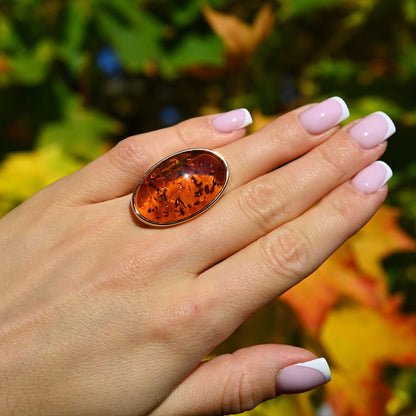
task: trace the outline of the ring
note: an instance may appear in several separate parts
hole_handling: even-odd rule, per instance
[[[131,207],[136,217],[145,224],[160,227],[166,227],[176,225],[190,220],[208,210],[222,195],[228,182],[229,176],[229,168],[225,159],[217,153],[211,150],[200,148],[184,150],[173,154],[163,159],[151,167],[143,176],[135,188],[132,196]]]

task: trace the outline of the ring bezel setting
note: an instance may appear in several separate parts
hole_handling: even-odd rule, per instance
[[[223,194],[229,180],[229,167],[224,157],[215,151],[203,148],[193,148],[177,152],[164,158],[152,166],[143,176],[138,183],[133,192],[131,203],[132,210],[137,219],[146,224],[155,227],[169,227],[189,221],[205,212],[214,205]]]

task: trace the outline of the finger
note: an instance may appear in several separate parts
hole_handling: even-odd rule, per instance
[[[299,156],[327,138],[339,128],[337,127],[318,135],[314,135],[306,131],[302,121],[302,116],[311,112],[316,112],[316,107],[321,108],[320,115],[327,105],[325,102],[308,109],[300,109],[280,117],[261,131],[245,139],[218,149],[228,158],[234,180],[229,184],[226,193],[250,179],[260,174],[266,173],[277,166]],[[329,102],[335,103],[339,111],[335,114],[336,118],[329,120],[334,124],[348,112],[342,100],[338,99],[330,99]],[[187,206],[184,206],[182,215],[186,216],[188,209],[195,209],[194,205],[200,204],[200,201],[193,200],[194,204],[190,200]],[[172,200],[170,205],[177,202]],[[326,125],[329,121],[325,119]],[[161,197],[166,197],[165,193]]]
[[[252,120],[246,109],[240,109],[215,117],[203,117],[189,120],[171,128],[132,137],[123,141],[109,152],[70,177],[73,183],[73,190],[65,193],[66,199],[70,195],[85,202],[99,202],[103,200],[117,197],[131,192],[144,172],[163,157],[182,149],[196,147],[219,148],[244,136],[244,127]],[[231,161],[234,178],[240,178],[239,183],[275,168],[278,165],[298,156],[325,139],[335,130],[338,123],[348,116],[348,110],[344,102],[336,97],[313,107],[309,112],[306,107],[285,115],[251,137],[249,145],[232,147],[223,151]],[[315,126],[317,117],[321,119],[319,127]],[[232,179],[228,188],[232,189],[234,179]],[[311,111],[315,116],[310,118]],[[242,145],[245,141],[239,141]]]
[[[121,196],[130,193],[141,177],[153,164],[168,155],[184,149],[196,147],[205,147],[209,148],[221,146],[243,137],[245,133],[245,129],[252,121],[249,112],[245,109],[239,109],[215,116],[207,116],[191,119],[172,127],[130,137],[122,141],[111,150],[76,173],[66,178],[65,199],[71,198],[82,203],[99,202]]]
[[[386,145],[384,141],[391,132],[387,130],[390,120],[385,115],[378,117],[378,122],[386,128],[380,131],[377,136],[379,144],[369,150],[358,143],[358,136],[352,137],[356,128],[368,123],[367,119],[348,125],[305,155],[273,172],[256,179],[224,196],[214,209],[206,213],[198,222],[198,231],[191,234],[186,223],[180,231],[187,234],[191,246],[199,247],[198,239],[204,242],[205,251],[202,256],[194,255],[186,259],[200,271],[249,244],[273,229],[297,217],[338,186],[348,180],[360,170],[378,158],[385,151]],[[213,223],[219,225],[215,229],[211,228]],[[219,235],[228,236],[221,239]]]
[[[310,352],[300,348],[282,345],[260,345],[240,350],[232,354],[219,356],[201,364],[194,372],[189,375],[159,408],[152,412],[151,416],[167,415],[196,416],[209,416],[240,413],[252,409],[262,402],[283,393],[303,392],[324,384],[331,378],[329,368],[324,359],[318,359]]]
[[[281,116],[243,141],[238,141],[216,150],[226,158],[230,167],[231,176],[228,191],[272,170],[302,155],[326,140],[334,134],[339,128],[339,123],[349,117],[348,108],[344,101],[338,97],[333,97],[318,104],[302,107]]]
[[[219,309],[217,313],[227,317],[238,325],[244,317],[261,307],[284,292],[310,274],[343,243],[369,220],[382,203],[387,193],[387,187],[382,185],[391,177],[390,169],[381,162],[376,162],[363,170],[349,183],[344,184],[333,191],[317,205],[300,216],[266,235],[224,261],[209,269],[198,277],[194,283],[205,296],[210,305],[215,304]]]

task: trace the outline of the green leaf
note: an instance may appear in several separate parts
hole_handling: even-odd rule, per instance
[[[6,50],[15,47],[20,44],[10,20],[4,15],[0,14],[0,49]]]
[[[192,0],[190,1],[188,0],[185,5],[182,5],[182,7],[175,7],[173,3],[171,3],[173,7],[172,10],[172,21],[176,26],[183,27],[190,24],[198,18],[201,14],[201,7],[198,1]]]
[[[411,81],[414,79],[414,75],[416,71],[416,48],[414,44],[414,40],[412,38],[408,39],[402,39],[401,50],[398,57],[397,62],[400,72],[400,73],[406,81]]]
[[[106,147],[106,141],[109,135],[116,132],[118,126],[116,122],[107,116],[96,111],[82,107],[76,97],[72,97],[68,101],[66,107],[65,115],[62,121],[46,125],[39,135],[37,146],[40,148],[50,147],[52,145],[57,145],[62,149],[65,154],[69,154],[86,162],[94,159],[102,154]]]
[[[133,24],[122,20],[111,14],[105,11],[100,12],[98,19],[99,28],[103,34],[114,47],[126,70],[133,72],[137,72],[143,69],[145,64],[150,60],[158,60],[162,57],[163,51],[160,43],[163,30],[163,25],[154,19],[148,18],[146,14],[141,15],[138,11],[131,10]]]
[[[143,4],[145,4],[147,0],[96,0],[97,8],[98,11],[105,11],[115,17],[122,18],[129,23],[140,23],[143,19],[143,14],[146,14],[146,17],[152,20],[154,19],[152,15],[146,13]]]
[[[282,15],[286,18],[290,18],[299,15],[305,14],[315,9],[324,7],[333,6],[338,4],[343,0],[286,0],[282,2]]]
[[[34,85],[43,81],[48,75],[50,65],[54,57],[55,49],[53,42],[49,39],[44,39],[39,41],[33,50],[22,50],[13,55],[8,56],[13,73],[13,78],[19,82],[28,85]]]
[[[338,60],[327,58],[328,59],[323,59],[315,63],[308,67],[304,74],[310,77],[317,77],[325,79],[330,79],[338,83],[344,83],[352,79],[356,73],[358,69],[357,65],[351,61],[345,60]]]
[[[192,35],[186,37],[179,45],[166,59],[161,62],[161,70],[165,76],[171,76],[181,70],[191,67],[200,65],[221,66],[224,62],[223,52],[224,50],[223,45],[219,38],[213,35],[201,36]]]
[[[88,33],[88,28],[91,18],[91,9],[88,2],[76,0],[68,3],[67,7],[65,9],[65,14],[62,23],[62,39],[59,45],[58,52],[60,57],[68,66],[73,73],[78,74],[82,71],[87,59],[87,54],[84,48],[83,49]]]
[[[364,97],[357,99],[353,101],[349,101],[350,115],[350,119],[352,120],[360,118],[377,111],[381,109],[394,119],[399,119],[402,115],[402,110],[398,104],[381,96],[364,96]]]
[[[402,3],[403,17],[408,21],[414,23],[416,22],[416,2],[413,0],[404,0]]]

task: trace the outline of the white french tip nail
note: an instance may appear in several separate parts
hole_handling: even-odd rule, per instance
[[[393,172],[389,165],[382,161],[377,161],[373,163],[376,164],[378,164],[384,167],[386,174],[385,178],[381,186],[380,185],[380,189],[392,178],[393,174]]]
[[[243,128],[248,126],[252,124],[252,121],[253,123],[252,117],[249,111],[245,108],[241,108],[241,109],[244,113],[244,119],[243,123],[240,128]]]
[[[213,118],[211,122],[213,128],[217,131],[221,133],[230,133],[243,128],[247,126],[252,123],[252,118],[249,111],[244,108],[240,108],[219,114]]]
[[[384,139],[385,140],[391,136],[396,132],[396,128],[391,118],[385,113],[381,111],[378,111],[373,114],[377,114],[384,118],[386,120],[388,127],[388,129]]]
[[[345,101],[341,98],[337,96],[333,97],[332,98],[332,99],[338,101],[340,104],[342,108],[342,113],[339,120],[338,120],[337,124],[349,118],[350,114],[348,107]]]
[[[331,372],[328,364],[325,358],[320,358],[309,361],[295,364],[297,366],[305,367],[314,369],[322,373],[324,376],[327,382],[331,380]]]

